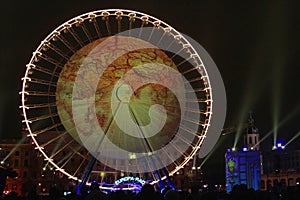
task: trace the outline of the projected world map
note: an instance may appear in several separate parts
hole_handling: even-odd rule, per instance
[[[81,143],[80,135],[89,136],[95,129],[95,124],[89,122],[93,116],[90,110],[95,109],[98,124],[102,129],[111,142],[123,149],[132,152],[147,152],[145,146],[151,147],[151,151],[159,149],[168,143],[177,132],[181,116],[179,103],[174,93],[162,84],[157,84],[151,83],[144,85],[133,91],[133,95],[127,100],[130,111],[130,117],[122,119],[125,123],[130,120],[140,126],[145,126],[150,123],[149,110],[152,105],[156,104],[161,105],[164,109],[158,109],[155,114],[157,117],[166,113],[167,117],[162,129],[155,135],[147,138],[147,141],[143,138],[134,137],[124,132],[113,119],[119,112],[113,113],[111,104],[114,88],[118,81],[122,79],[123,85],[117,89],[120,101],[126,101],[121,97],[126,95],[133,86],[146,79],[151,79],[153,68],[140,67],[148,63],[154,63],[158,64],[155,70],[158,75],[157,79],[162,83],[167,81],[174,88],[180,90],[182,86],[181,80],[174,80],[170,71],[161,69],[160,65],[168,66],[173,70],[177,70],[175,65],[169,57],[161,50],[157,48],[148,48],[142,49],[137,47],[145,46],[146,47],[153,46],[142,40],[134,38],[129,38],[124,36],[107,40],[108,37],[96,40],[83,47],[79,50],[70,58],[61,71],[57,84],[56,95],[56,103],[59,116],[65,128],[77,142]],[[83,105],[86,101],[94,101],[95,108],[81,113],[84,117],[85,125],[75,128],[72,109],[72,101],[82,101]],[[81,94],[73,93],[74,85],[76,79],[80,84],[81,90],[85,92]],[[91,87],[95,74],[98,78],[98,82],[96,92]],[[127,52],[110,63],[107,62],[118,52]],[[97,48],[97,46],[105,41],[105,48]],[[84,69],[79,76],[78,71],[84,64]],[[86,77],[92,77],[89,79],[81,77],[82,73]],[[139,50],[129,51],[130,48],[138,49]]]

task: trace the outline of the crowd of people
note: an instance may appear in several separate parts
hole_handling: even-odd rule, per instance
[[[300,187],[290,187],[283,189],[279,187],[274,187],[269,191],[257,191],[250,189],[245,185],[236,185],[231,192],[228,193],[224,190],[205,189],[197,187],[193,187],[188,191],[181,191],[173,190],[168,187],[161,191],[156,191],[153,185],[147,184],[143,185],[141,191],[137,193],[131,191],[119,190],[112,192],[104,192],[99,189],[99,185],[95,183],[88,187],[82,187],[79,195],[74,192],[67,195],[62,194],[59,189],[54,187],[50,189],[49,195],[45,196],[39,196],[35,193],[29,193],[27,197],[19,197],[15,194],[10,194],[3,198],[3,200],[300,200]]]

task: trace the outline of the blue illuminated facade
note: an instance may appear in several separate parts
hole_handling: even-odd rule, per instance
[[[231,191],[234,185],[238,185],[243,184],[247,185],[248,188],[252,188],[256,190],[260,190],[261,172],[261,156],[260,151],[250,150],[252,151],[229,151],[229,149],[225,155],[226,163],[226,182],[227,192]]]

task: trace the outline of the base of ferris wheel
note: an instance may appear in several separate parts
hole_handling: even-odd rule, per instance
[[[88,185],[95,184],[99,185],[100,189],[108,192],[112,192],[118,190],[129,190],[135,192],[139,192],[144,184],[147,183],[152,183],[150,182],[154,181],[149,179],[149,174],[145,172],[145,179],[147,180],[142,180],[142,179],[138,177],[128,176],[124,177],[124,174],[120,179],[113,181],[115,182],[109,184],[101,181],[100,183],[96,180],[90,180],[92,179],[92,175],[96,173],[96,174],[101,175],[101,173],[110,173],[114,175],[116,180],[118,172],[114,171],[110,172],[105,172],[93,171],[93,168],[97,160],[96,158],[92,157],[89,162],[85,170],[81,180],[82,180],[77,187],[77,194],[81,194],[82,189]],[[160,191],[162,191],[167,187],[172,188],[170,189],[175,189],[174,185],[171,180],[167,171],[165,168],[161,169],[161,170],[166,177],[166,179],[167,185],[166,185],[164,180],[162,180],[161,176],[158,170],[156,170],[152,172],[158,179],[158,186]]]

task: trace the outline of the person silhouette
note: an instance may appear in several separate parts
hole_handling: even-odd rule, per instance
[[[91,183],[90,189],[90,193],[86,196],[85,200],[108,200],[108,199],[107,195],[100,190],[99,186],[101,186],[96,182],[92,182],[94,183]]]

